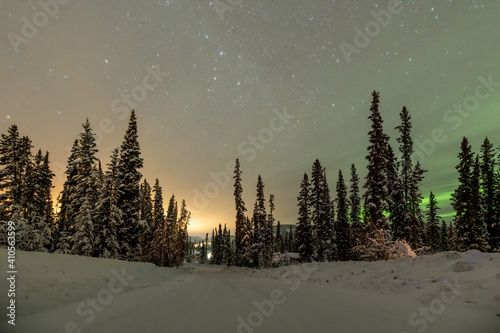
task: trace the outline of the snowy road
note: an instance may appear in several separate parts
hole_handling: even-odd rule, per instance
[[[93,312],[90,306],[82,307],[81,301],[26,316],[19,316],[15,328],[2,322],[0,332],[47,333],[67,333],[90,332],[94,333],[159,332],[249,333],[286,332],[322,333],[327,332],[368,332],[372,333],[405,332],[463,332],[486,333],[498,332],[497,322],[488,322],[484,313],[474,307],[466,308],[459,302],[447,304],[445,310],[437,316],[429,315],[430,320],[419,314],[413,318],[413,325],[408,321],[411,314],[418,311],[421,304],[406,293],[383,293],[376,291],[341,289],[337,286],[309,284],[307,273],[316,267],[304,267],[301,275],[293,274],[289,268],[283,268],[283,275],[278,279],[248,277],[219,267],[203,265],[193,265],[193,272],[177,276],[173,281],[141,288],[133,288],[116,293],[109,299],[110,292],[95,293],[88,297],[100,296],[102,304],[97,304]],[[117,279],[112,291],[118,290],[119,284]]]

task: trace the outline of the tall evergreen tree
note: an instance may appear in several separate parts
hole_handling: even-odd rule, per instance
[[[297,225],[296,238],[295,240],[300,260],[304,262],[310,262],[312,259],[314,254],[313,237],[310,212],[310,183],[307,174],[304,175],[300,188],[300,192],[298,198],[299,216]],[[286,237],[289,239],[292,235],[287,233]]]
[[[94,237],[93,230],[93,224],[91,214],[92,209],[87,196],[85,197],[83,202],[80,206],[79,211],[76,216],[75,225],[76,230],[74,235],[72,238],[72,244],[71,253],[75,255],[86,256],[90,256],[93,252]]]
[[[283,236],[281,230],[281,225],[279,220],[277,223],[276,231],[275,242],[276,249],[275,251],[280,253],[284,253],[284,241]]]
[[[496,202],[496,192],[499,185],[495,176],[495,172],[496,156],[494,152],[493,145],[486,136],[481,148],[481,189],[483,198],[484,216],[485,221],[490,238],[490,247],[493,251],[496,247],[500,249],[500,211]]]
[[[479,156],[477,154],[472,168],[471,191],[467,207],[467,211],[469,215],[471,228],[470,233],[470,237],[468,247],[470,249],[474,249],[485,252],[490,251],[489,240],[489,236],[485,222],[484,214],[485,214],[483,206],[483,198],[481,194],[481,176]]]
[[[335,254],[334,233],[334,222],[333,207],[331,203],[328,185],[324,169],[321,165],[320,161],[316,159],[312,166],[310,203],[311,213],[311,219],[316,246],[314,256],[317,261],[325,261],[332,260]]]
[[[429,197],[429,202],[426,207],[428,209],[427,213],[426,236],[427,242],[427,246],[431,248],[431,251],[436,252],[440,251],[442,246],[442,237],[439,222],[440,217],[437,214],[437,210],[439,209],[437,201],[432,191],[431,190]]]
[[[17,125],[13,125],[8,128],[7,134],[2,134],[0,141],[0,220],[7,220],[13,217],[16,213],[20,213],[22,198],[22,191],[23,179],[25,175],[26,169],[30,161],[31,151],[31,141],[26,137],[20,137]]]
[[[164,213],[162,187],[161,187],[158,179],[156,179],[155,184],[153,188],[154,195],[153,214],[153,224],[155,228],[154,236],[152,242],[151,261],[156,264],[160,266],[167,266],[167,245],[166,241],[167,235],[167,226],[166,226]]]
[[[379,111],[379,93],[374,90],[372,94],[371,113],[369,118],[372,122],[371,130],[368,134],[370,144],[368,148],[368,154],[366,158],[368,162],[368,173],[366,177],[365,190],[365,201],[368,226],[371,232],[378,230],[388,230],[387,217],[383,214],[387,213],[388,205],[387,201],[389,196],[388,189],[387,170],[389,137],[383,132],[383,121]]]
[[[138,140],[137,120],[134,109],[132,110],[128,128],[125,135],[124,140],[120,148],[120,157],[118,167],[119,177],[121,181],[118,186],[119,187],[120,195],[118,202],[118,206],[123,212],[124,227],[118,235],[120,241],[123,245],[121,249],[121,255],[130,260],[132,260],[138,256],[139,246],[139,239],[138,235],[139,227],[139,212],[140,198],[139,193],[141,174],[140,170],[143,166],[143,160],[140,156],[140,148]]]
[[[350,229],[348,221],[348,213],[347,192],[347,188],[344,181],[343,175],[340,169],[338,175],[338,180],[336,188],[337,196],[337,214],[336,229],[338,252],[338,259],[341,261],[346,261],[351,259],[351,240]]]
[[[74,207],[72,199],[75,195],[76,185],[76,180],[78,172],[78,166],[77,162],[78,156],[78,139],[76,139],[73,144],[70,154],[68,158],[65,172],[66,176],[66,180],[63,185],[63,189],[60,195],[59,200],[60,209],[57,216],[58,220],[57,222],[58,226],[58,239],[57,243],[66,246],[68,240],[74,231],[74,222],[75,212],[73,208]]]
[[[361,200],[359,192],[359,177],[356,168],[354,164],[351,165],[350,182],[350,187],[349,192],[348,205],[350,209],[349,214],[349,218],[351,225],[351,243],[353,247],[361,245],[361,240],[363,232],[364,227],[361,220]]]
[[[117,231],[123,226],[123,214],[117,205],[119,195],[117,185],[119,181],[117,168],[119,155],[118,149],[114,149],[112,153],[110,162],[104,177],[104,184],[97,203],[96,208],[98,219],[94,225],[95,230],[94,251],[94,256],[104,258],[114,259],[118,258],[120,247],[117,237]]]
[[[259,174],[257,184],[257,189],[256,200],[254,205],[253,218],[253,227],[254,231],[252,248],[254,260],[254,265],[258,268],[266,265],[267,261],[266,248],[267,224],[267,214],[265,204],[264,185],[261,177]]]
[[[423,174],[428,170],[421,169],[420,162],[417,162],[410,176],[409,183],[409,195],[408,210],[410,218],[410,235],[409,242],[412,248],[418,248],[424,245],[426,241],[425,236],[425,229],[422,212],[420,206],[423,198],[420,189],[420,185],[424,178]]]
[[[441,251],[450,251],[451,249],[451,247],[449,237],[449,233],[448,228],[445,221],[443,220],[442,219],[440,231],[441,237],[440,236],[441,240],[440,244],[441,246]]]
[[[234,186],[234,190],[236,213],[236,228],[235,235],[236,251],[235,255],[236,265],[241,266],[243,265],[243,261],[244,253],[248,247],[248,243],[243,243],[248,241],[248,237],[245,237],[246,233],[246,229],[245,225],[246,223],[245,212],[246,210],[244,202],[242,198],[242,194],[243,190],[241,182],[241,173],[239,159],[236,159],[235,166],[234,175],[233,177],[235,181]]]
[[[470,144],[464,136],[461,145],[461,150],[458,156],[459,162],[456,168],[458,172],[459,176],[458,180],[459,184],[457,188],[452,195],[452,206],[455,211],[454,224],[456,236],[456,248],[460,251],[465,251],[469,249],[471,236],[472,223],[469,210],[468,211],[472,189],[472,177],[473,155]]]

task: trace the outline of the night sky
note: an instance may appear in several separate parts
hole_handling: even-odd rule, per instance
[[[35,148],[50,151],[55,180],[54,200],[62,188],[67,153],[87,116],[98,134],[99,159],[106,165],[112,149],[120,145],[128,123],[129,110],[135,108],[138,118],[140,146],[145,163],[142,172],[151,184],[159,177],[166,201],[173,192],[179,200],[185,198],[193,213],[190,234],[203,234],[220,223],[226,223],[233,231],[235,218],[232,180],[228,179],[227,166],[238,157],[241,162],[245,201],[248,209],[253,209],[257,176],[262,175],[267,198],[272,192],[276,198],[276,218],[284,224],[296,223],[299,186],[304,172],[310,173],[313,161],[318,158],[327,169],[329,184],[333,195],[339,168],[349,180],[349,166],[355,162],[362,179],[365,175],[371,91],[379,90],[384,127],[395,149],[400,110],[405,104],[412,116],[416,157],[428,171],[422,189],[426,197],[432,189],[438,198],[442,216],[449,214],[449,193],[455,189],[457,181],[455,166],[462,136],[467,136],[476,152],[486,135],[499,147],[500,69],[498,64],[500,20],[500,1],[391,1],[263,0],[63,1],[47,0],[46,13],[36,1],[0,0],[0,133],[5,133],[10,125],[17,124],[21,134],[31,137]]]

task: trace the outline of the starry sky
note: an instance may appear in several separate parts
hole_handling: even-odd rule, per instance
[[[32,138],[35,148],[50,151],[54,178],[54,198],[61,191],[68,152],[87,116],[96,132],[100,159],[105,165],[113,148],[121,144],[131,108],[136,109],[142,155],[145,160],[143,174],[151,184],[159,177],[166,201],[173,192],[178,199],[185,198],[193,214],[189,233],[200,236],[222,222],[234,230],[234,206],[231,163],[238,157],[241,162],[245,203],[252,210],[258,174],[264,179],[266,196],[272,193],[276,198],[276,217],[282,224],[295,223],[297,216],[296,199],[303,173],[310,173],[313,161],[318,158],[326,168],[332,193],[340,168],[348,180],[350,163],[355,163],[362,178],[366,175],[366,151],[370,126],[368,118],[372,90],[379,90],[384,127],[395,149],[400,110],[405,104],[412,116],[416,157],[428,171],[422,189],[425,196],[432,190],[438,196],[442,216],[450,215],[449,194],[456,187],[457,177],[455,167],[461,138],[467,136],[476,152],[486,135],[496,146],[500,145],[498,126],[500,102],[499,32],[500,1],[451,1],[286,0],[219,0],[106,1],[48,0],[41,5],[36,1],[0,0],[0,133],[5,133],[10,125],[17,124],[21,134]]]

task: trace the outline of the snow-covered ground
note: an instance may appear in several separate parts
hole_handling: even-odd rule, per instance
[[[264,270],[191,264],[180,268],[161,268],[148,264],[63,255],[21,252],[17,252],[16,326],[7,324],[7,279],[1,279],[0,288],[4,312],[0,327],[0,332],[46,333],[111,332],[222,332],[256,333],[261,332],[396,332],[445,332],[500,333],[500,254],[486,254],[475,251],[461,253],[453,252],[382,262],[346,262],[297,265]],[[0,258],[7,260],[7,251],[0,248]]]

